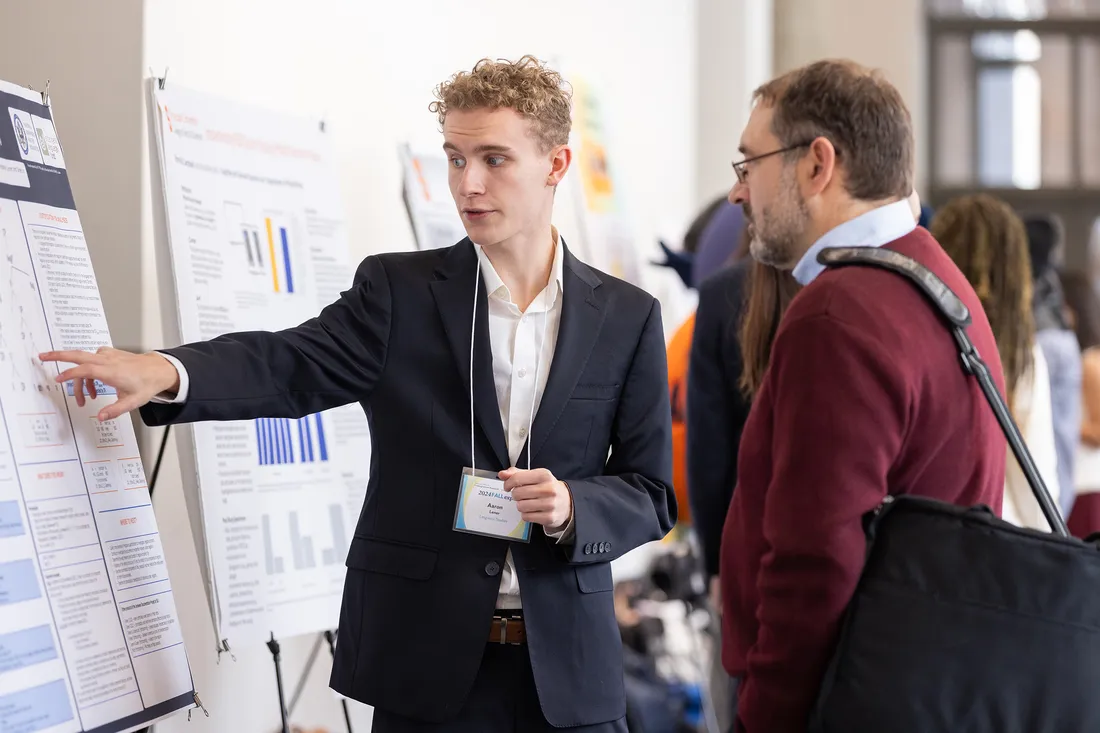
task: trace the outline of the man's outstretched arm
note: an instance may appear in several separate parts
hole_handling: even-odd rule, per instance
[[[367,258],[358,269],[353,286],[315,318],[293,328],[275,332],[257,331],[235,333],[165,351],[181,363],[190,386],[182,404],[147,404],[160,394],[174,394],[180,389],[181,373],[159,353],[135,354],[107,347],[95,352],[57,351],[40,354],[41,361],[73,364],[58,375],[57,382],[76,381],[74,392],[78,404],[83,405],[85,389],[95,400],[97,380],[116,389],[119,398],[99,411],[99,420],[108,420],[143,406],[142,417],[149,424],[246,419],[263,416],[298,417],[363,399],[372,391],[385,365],[392,310],[389,277],[378,258]]]

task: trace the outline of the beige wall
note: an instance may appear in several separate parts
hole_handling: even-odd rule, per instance
[[[881,69],[898,88],[908,104],[913,117],[917,146],[917,186],[923,191],[927,157],[925,109],[926,96],[924,14],[922,0],[775,0],[775,72],[781,73],[818,59],[841,57]]]
[[[142,0],[106,0],[94,4],[80,0],[38,0],[34,2],[13,1],[0,3],[0,79],[42,90],[49,79],[53,114],[62,144],[72,189],[97,273],[113,341],[119,346],[140,347],[145,314],[136,306],[135,292],[140,291],[142,270],[137,247],[141,237],[141,193],[139,172],[143,163],[141,137],[141,98],[134,93],[141,80],[141,42]]]
[[[773,65],[773,0],[698,0],[696,49],[698,94],[696,175],[700,206],[718,194],[728,193],[734,179],[731,163],[739,157],[737,152],[740,136],[748,117],[752,90],[771,77]]]

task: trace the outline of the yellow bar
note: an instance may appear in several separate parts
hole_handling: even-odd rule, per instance
[[[279,292],[279,280],[277,272],[275,247],[273,237],[273,230],[271,218],[265,218],[266,231],[269,248],[270,262],[272,269],[273,282],[275,292]]]

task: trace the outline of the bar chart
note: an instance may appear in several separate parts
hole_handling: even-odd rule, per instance
[[[326,462],[330,459],[326,439],[324,423],[320,413],[295,420],[288,418],[261,418],[254,421],[256,434],[258,465],[265,466]]]
[[[262,514],[261,519],[265,571],[270,577],[288,573],[286,553],[289,549],[291,566],[296,572],[318,568],[315,547],[315,537],[305,530],[306,521],[298,510],[289,510],[281,519],[286,525],[275,527],[272,514]],[[338,566],[345,560],[349,549],[343,506],[331,503],[324,515],[329,525],[323,529],[331,541],[331,546],[321,550],[321,561],[324,566]],[[319,515],[314,525],[314,530],[321,531]],[[288,534],[283,535],[284,526]]]
[[[293,294],[295,290],[294,281],[294,267],[292,261],[290,237],[288,227],[269,216],[264,218],[264,229],[265,229],[274,290],[277,293]]]

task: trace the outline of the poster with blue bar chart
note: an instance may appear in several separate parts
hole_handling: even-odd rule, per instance
[[[169,265],[160,272],[166,344],[186,343],[244,330],[277,331],[309,320],[353,284],[347,230],[331,137],[318,122],[221,98],[171,84],[149,84],[149,115],[154,134],[154,190],[159,194],[155,214],[158,260]],[[190,523],[200,556],[212,620],[222,648],[235,648],[337,627],[349,545],[369,479],[371,441],[366,417],[357,403],[315,415],[193,425],[177,430]]]
[[[0,81],[0,321],[0,733],[114,733],[139,729],[195,705],[194,689],[177,610],[175,588],[168,570],[130,415],[100,423],[95,413],[118,395],[106,388],[80,407],[70,384],[55,380],[64,365],[39,360],[40,353],[53,350],[93,351],[112,342],[81,222],[68,180],[68,167],[50,111],[41,94]]]

